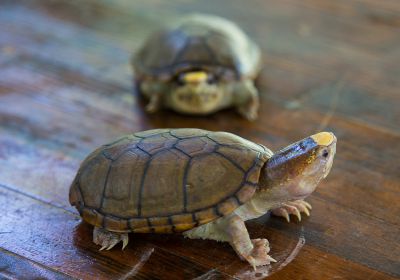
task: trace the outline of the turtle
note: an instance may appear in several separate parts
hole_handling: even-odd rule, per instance
[[[251,239],[245,225],[246,220],[257,218],[271,210],[273,214],[284,217],[289,221],[290,214],[294,214],[301,220],[301,211],[308,215],[311,205],[303,200],[313,192],[320,181],[327,176],[331,168],[336,148],[336,137],[331,132],[321,132],[308,137],[274,153],[268,148],[227,132],[214,132],[192,128],[180,129],[154,129],[124,136],[111,143],[101,146],[93,152],[83,161],[71,186],[69,196],[70,203],[76,207],[83,220],[94,226],[93,241],[103,249],[109,250],[122,240],[123,248],[128,244],[128,233],[181,233],[186,237],[194,239],[198,238],[229,242],[240,258],[249,262],[254,267],[269,264],[275,260],[268,254],[270,250],[268,240],[263,238]]]
[[[196,115],[207,115],[228,107],[235,107],[241,115],[250,120],[257,119],[259,104],[259,94],[253,82],[261,70],[261,50],[235,23],[217,16],[205,14],[193,14],[182,18],[160,30],[154,32],[144,43],[132,57],[132,65],[135,76],[135,88],[150,100],[145,109],[150,113],[158,111],[162,107],[169,108],[181,113]]]

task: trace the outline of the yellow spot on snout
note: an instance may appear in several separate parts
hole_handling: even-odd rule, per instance
[[[188,83],[198,83],[206,81],[208,77],[207,73],[202,71],[197,71],[195,72],[190,72],[186,74],[183,76],[183,80]]]
[[[315,134],[310,137],[319,145],[326,146],[327,146],[331,144],[334,141],[335,137],[332,132],[322,132]]]

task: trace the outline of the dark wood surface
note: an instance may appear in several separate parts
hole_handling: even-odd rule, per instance
[[[271,279],[395,279],[400,277],[400,7],[399,1],[345,0],[336,1],[296,0],[272,1],[135,1],[122,0],[48,1],[0,1],[0,279],[130,279],[261,279],[269,275]],[[271,254],[279,262],[255,271],[239,260],[229,245],[210,241],[188,240],[178,235],[131,235],[127,249],[98,252],[98,247],[91,242],[91,226],[81,222],[77,212],[68,204],[68,189],[81,160],[96,147],[129,132],[162,127],[194,127],[232,132],[276,150],[320,130],[334,131],[338,138],[337,155],[330,175],[308,200],[313,206],[311,217],[288,224],[283,219],[267,216],[247,223],[251,237],[268,237],[272,248]],[[247,122],[229,109],[206,118],[182,116],[166,110],[150,117],[143,110],[143,102],[133,95],[129,57],[151,31],[179,15],[194,11],[212,13],[235,20],[263,47],[265,67],[257,81],[262,97],[260,117],[255,123]]]

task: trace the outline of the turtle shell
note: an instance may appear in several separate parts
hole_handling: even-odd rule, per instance
[[[257,188],[261,168],[272,154],[267,148],[226,132],[213,132],[197,129],[156,129],[125,136],[114,142],[98,148],[83,161],[70,190],[70,203],[76,206],[84,220],[95,226],[118,232],[181,232],[211,221],[228,214],[247,201],[253,196]]]
[[[220,17],[199,14],[184,18],[170,27],[155,33],[147,40],[134,57],[132,62],[137,79],[148,77],[168,80],[173,76],[183,71],[192,70],[205,70],[212,71],[216,76],[225,77],[234,77],[239,78],[243,76],[255,77],[259,71],[260,55],[259,49],[236,24]]]

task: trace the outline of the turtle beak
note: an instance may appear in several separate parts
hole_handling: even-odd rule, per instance
[[[337,141],[335,135],[331,132],[321,132],[310,136],[313,139],[317,145],[322,146],[329,146]]]
[[[206,72],[202,71],[197,71],[193,72],[189,72],[185,74],[184,74],[182,78],[185,83],[190,84],[196,85],[204,82],[207,81],[208,77],[208,75]]]

